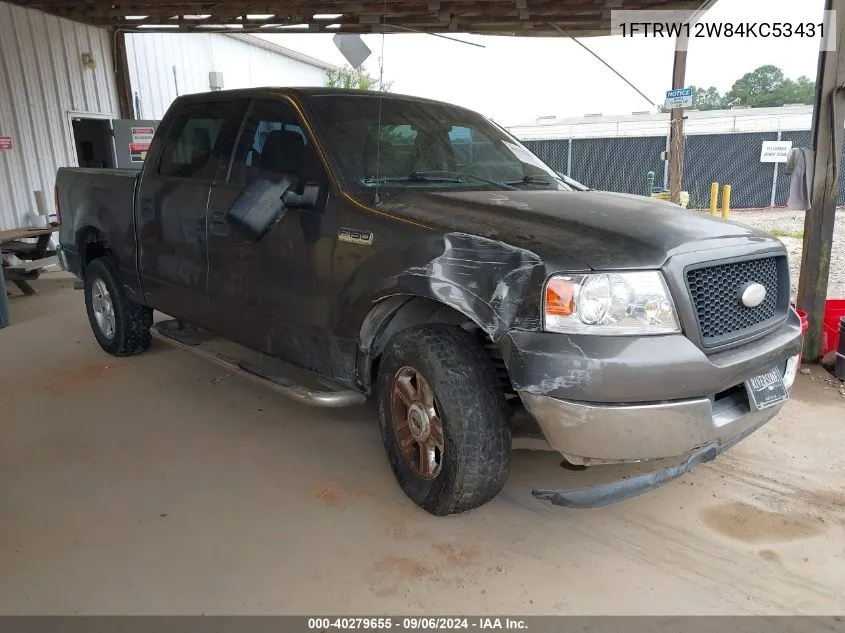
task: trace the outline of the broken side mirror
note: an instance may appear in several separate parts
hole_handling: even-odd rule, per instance
[[[227,221],[241,228],[253,239],[259,241],[284,215],[284,210],[287,204],[285,197],[296,182],[284,177],[281,181],[275,182],[263,179],[255,181],[246,188],[226,214]]]
[[[297,208],[305,210],[314,210],[317,206],[320,193],[320,187],[319,183],[313,182],[308,182],[304,186],[302,195],[289,190],[285,192],[282,199],[286,207]]]

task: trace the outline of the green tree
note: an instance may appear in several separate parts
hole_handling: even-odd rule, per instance
[[[815,82],[805,76],[801,76],[795,81],[787,80],[785,83],[787,88],[785,96],[785,103],[793,103],[810,104],[814,103],[815,93]]]
[[[787,103],[813,103],[815,84],[805,76],[800,77],[795,81],[785,78],[782,70],[773,65],[764,65],[751,72],[744,75],[735,82],[724,98],[725,107],[740,105],[755,107],[774,107],[781,106]]]
[[[327,87],[378,91],[387,92],[391,89],[392,82],[385,82],[380,86],[377,78],[371,76],[367,71],[362,68],[355,69],[348,65],[328,72],[326,82]]]
[[[715,110],[723,108],[723,99],[716,88],[712,86],[706,89],[692,86],[693,94],[693,108],[699,110]]]

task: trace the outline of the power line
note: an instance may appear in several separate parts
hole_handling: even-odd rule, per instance
[[[656,108],[659,106],[648,97],[648,96],[639,89],[630,81],[597,54],[580,41],[573,36],[567,33],[563,29],[552,23],[547,23],[553,28],[565,36],[568,37],[592,55],[621,79],[648,102],[651,105]]]

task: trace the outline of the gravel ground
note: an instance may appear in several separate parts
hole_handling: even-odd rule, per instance
[[[786,246],[789,259],[793,299],[797,294],[803,242],[804,212],[780,209],[770,210],[735,210],[731,212],[731,220],[768,232],[773,232]],[[845,298],[845,209],[838,209],[835,223],[827,297]]]

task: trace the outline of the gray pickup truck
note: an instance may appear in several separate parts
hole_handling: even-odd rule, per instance
[[[506,482],[516,419],[528,420],[564,461],[577,467],[673,458],[645,474],[586,488],[532,491],[536,497],[569,507],[595,507],[641,494],[711,458],[772,419],[787,398],[797,370],[801,322],[790,305],[786,252],[780,242],[743,226],[706,217],[640,196],[585,190],[566,181],[499,126],[467,109],[417,98],[353,91],[269,88],[183,96],[173,103],[157,131],[141,171],[60,168],[57,179],[62,265],[84,280],[86,306],[95,339],[111,355],[143,352],[153,336],[195,352],[312,406],[345,406],[376,397],[382,438],[392,470],[406,495],[437,516],[470,510],[494,498]],[[208,345],[211,339],[232,343],[226,354]],[[174,318],[153,324],[153,309]]]

